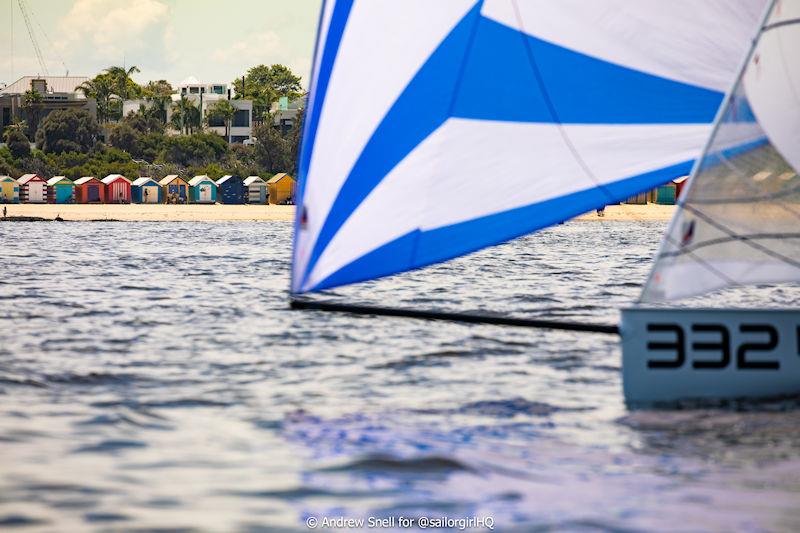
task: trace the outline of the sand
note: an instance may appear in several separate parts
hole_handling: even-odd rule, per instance
[[[7,204],[7,217],[39,217],[47,219],[53,219],[58,216],[67,221],[105,220],[138,221],[289,221],[294,219],[294,206],[258,205],[200,205],[196,204],[184,205],[142,204],[73,204],[69,205],[45,204]]]
[[[140,204],[123,205],[111,204],[67,205],[43,204],[12,204],[6,205],[8,217],[37,217],[52,220],[58,215],[64,220],[75,221],[98,220],[142,221],[289,221],[294,219],[294,206],[236,205],[180,205]],[[601,222],[616,221],[669,221],[674,211],[674,206],[650,205],[613,205],[606,208],[604,217],[598,217],[594,211],[582,215],[576,220]]]

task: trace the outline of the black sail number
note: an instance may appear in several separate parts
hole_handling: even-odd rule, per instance
[[[674,360],[648,360],[647,364],[648,368],[671,369],[679,368],[684,364],[686,356],[685,349],[685,336],[683,330],[680,325],[674,324],[648,324],[647,327],[648,332],[672,332],[675,336],[674,342],[648,342],[647,347],[648,351],[669,351],[675,354]]]
[[[764,360],[754,361],[746,359],[749,352],[769,352],[775,349],[778,344],[778,332],[773,326],[767,325],[758,325],[742,324],[739,329],[741,333],[762,333],[768,335],[768,341],[764,342],[750,342],[741,344],[737,351],[737,367],[743,369],[776,370],[780,369],[780,362],[775,360],[769,361]]]
[[[719,337],[719,342],[693,342],[692,347],[693,352],[704,351],[711,351],[719,353],[720,355],[719,360],[694,360],[692,364],[693,368],[698,369],[721,369],[727,367],[730,363],[731,359],[730,338],[728,330],[724,325],[710,324],[699,324],[692,326],[692,333],[718,333]]]

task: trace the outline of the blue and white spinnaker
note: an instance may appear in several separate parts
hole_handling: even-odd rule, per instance
[[[292,272],[292,292],[314,291],[400,272],[448,259],[531,232],[648,189],[689,172],[708,137],[712,121],[747,49],[765,5],[763,0],[670,1],[581,0],[450,0],[437,3],[424,0],[327,0],[322,10],[300,160],[297,223]],[[726,131],[724,142],[736,147],[754,139],[761,131],[744,122]]]

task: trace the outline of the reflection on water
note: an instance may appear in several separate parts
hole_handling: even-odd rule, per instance
[[[500,530],[800,531],[800,411],[792,401],[715,409],[627,412],[621,397],[619,348],[612,336],[288,311],[286,293],[291,227],[285,223],[191,223],[38,223],[0,225],[0,529],[102,530],[177,529],[212,531],[304,530],[307,516],[491,516]],[[618,309],[636,297],[663,229],[662,223],[575,222],[455,261],[390,279],[332,291],[330,295],[360,302],[612,322],[618,319]],[[796,306],[798,289],[781,287],[731,291],[699,301],[709,305]]]

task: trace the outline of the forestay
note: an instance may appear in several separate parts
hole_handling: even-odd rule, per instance
[[[758,40],[720,117],[720,122],[680,201],[681,208],[673,219],[642,297],[644,302],[657,302],[695,295],[730,286],[742,284],[800,281],[800,179],[797,174],[800,164],[800,0],[777,1],[758,36]],[[745,130],[756,130],[756,141],[731,147],[730,140]]]
[[[292,290],[298,294],[392,274],[452,258],[559,222],[605,204],[613,203],[689,172],[708,137],[712,121],[747,49],[764,6],[763,0],[720,1],[516,0],[430,2],[426,0],[339,0],[324,3],[314,61],[300,163]],[[725,146],[737,146],[754,139],[752,124],[726,131]]]

